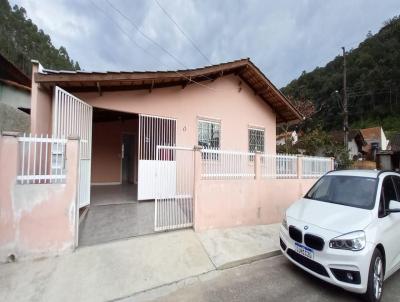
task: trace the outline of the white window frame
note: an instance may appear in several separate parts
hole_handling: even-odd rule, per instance
[[[218,132],[219,130],[218,147],[216,148],[209,148],[212,149],[220,149],[221,147],[221,139],[222,133],[221,120],[216,119],[212,119],[208,118],[198,117],[197,122],[197,142],[200,146],[200,141],[199,137],[200,133],[200,123],[205,123],[209,124],[218,125],[219,127]]]

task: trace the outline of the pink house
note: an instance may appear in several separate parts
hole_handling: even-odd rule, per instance
[[[109,207],[114,215],[118,206],[135,205],[136,224],[128,227],[142,229],[142,233],[188,227],[193,227],[197,230],[240,225],[264,224],[279,222],[286,207],[307,191],[319,176],[332,168],[332,159],[276,154],[276,125],[302,119],[301,115],[288,100],[248,58],[227,63],[189,70],[145,72],[116,72],[58,71],[45,69],[37,62],[33,63],[31,109],[31,129],[33,137],[28,138],[9,134],[0,141],[3,153],[14,148],[18,154],[15,159],[16,172],[9,176],[16,178],[5,185],[9,196],[17,193],[24,197],[26,186],[34,187],[34,195],[47,190],[49,196],[59,189],[70,199],[59,203],[60,209],[49,208],[43,205],[49,200],[42,194],[35,206],[41,206],[41,218],[64,212],[66,207],[75,214],[70,214],[65,224],[70,230],[70,237],[38,231],[45,238],[53,238],[45,244],[47,253],[73,248],[82,242],[92,244],[93,232],[102,228],[105,223],[96,226],[96,218],[91,216],[101,205]],[[11,241],[27,254],[32,253],[33,246],[19,243],[11,231],[7,238],[0,237],[0,244]],[[34,224],[33,209],[26,218],[19,216],[17,221],[10,209],[9,220],[19,227],[28,219]],[[52,150],[45,156],[42,144],[48,144]],[[146,232],[139,226],[146,223],[151,223]],[[74,145],[68,138],[78,138],[80,143]],[[51,135],[51,139],[43,140],[42,135]],[[69,159],[77,157],[75,165]],[[107,225],[112,228],[117,219]],[[133,208],[126,208],[124,216]],[[126,236],[141,233],[136,231]],[[69,197],[75,193],[75,200]]]

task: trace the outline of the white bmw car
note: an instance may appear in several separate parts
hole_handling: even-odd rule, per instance
[[[363,294],[367,301],[374,302],[380,301],[383,291],[383,282],[400,268],[400,174],[391,172],[364,170],[348,170],[346,171],[333,171],[321,177],[305,196],[289,207],[283,220],[280,232],[280,244],[282,252],[290,261],[309,273],[325,281],[352,292]]]

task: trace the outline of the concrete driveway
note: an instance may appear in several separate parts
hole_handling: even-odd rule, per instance
[[[191,284],[169,292],[167,288],[160,292],[156,299],[154,291],[151,296],[147,295],[137,296],[125,301],[189,301],[193,302],[198,301],[227,301],[231,302],[240,301],[269,301],[290,302],[294,301],[307,302],[335,302],[333,301],[351,302],[362,301],[359,296],[352,294],[323,282],[318,279],[313,277],[299,269],[288,261],[282,255],[271,258],[255,262],[230,269],[213,273],[208,277],[204,276]],[[382,302],[394,302],[400,301],[400,288],[398,285],[400,281],[400,273],[397,273],[386,282]]]

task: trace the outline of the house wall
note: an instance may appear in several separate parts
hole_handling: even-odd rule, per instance
[[[384,132],[382,127],[381,130],[381,143],[380,141],[381,150],[387,150],[387,147],[389,142],[386,137],[386,136]]]
[[[200,231],[210,229],[232,227],[246,225],[269,224],[281,222],[286,209],[293,203],[305,195],[310,188],[314,185],[318,178],[302,178],[302,161],[298,161],[298,177],[289,179],[267,178],[262,177],[261,168],[261,157],[257,153],[255,157],[254,168],[255,178],[239,179],[222,179],[216,180],[202,179],[201,174],[201,166],[202,159],[199,151],[195,151],[195,176],[194,227],[196,231]],[[333,168],[333,159],[331,162],[331,168]]]
[[[91,179],[93,184],[110,183],[121,183],[121,165],[122,137],[123,133],[137,134],[137,120],[128,120],[123,122],[119,121],[107,122],[97,122],[93,124],[92,139],[92,170]]]
[[[220,148],[227,150],[248,150],[248,126],[256,126],[265,128],[265,150],[269,153],[276,153],[276,118],[273,110],[245,84],[241,84],[241,89],[239,89],[240,77],[229,75],[208,84],[211,90],[194,84],[187,86],[184,90],[181,86],[168,88],[154,89],[150,94],[149,90],[104,92],[100,96],[98,92],[73,94],[95,107],[125,112],[146,114],[177,119],[177,145],[186,146],[197,145],[197,118],[209,118],[221,121],[221,135]]]
[[[0,136],[0,191],[0,262],[10,261],[13,255],[16,260],[27,258],[35,258],[63,253],[69,250],[73,250],[77,243],[77,227],[78,223],[77,196],[78,162],[79,140],[68,140],[66,154],[66,182],[62,184],[16,184],[18,164],[18,156],[19,152],[17,136],[6,136]]]
[[[352,160],[355,155],[358,155],[358,148],[357,144],[353,138],[352,140],[348,142],[349,155],[349,159],[351,159]]]

